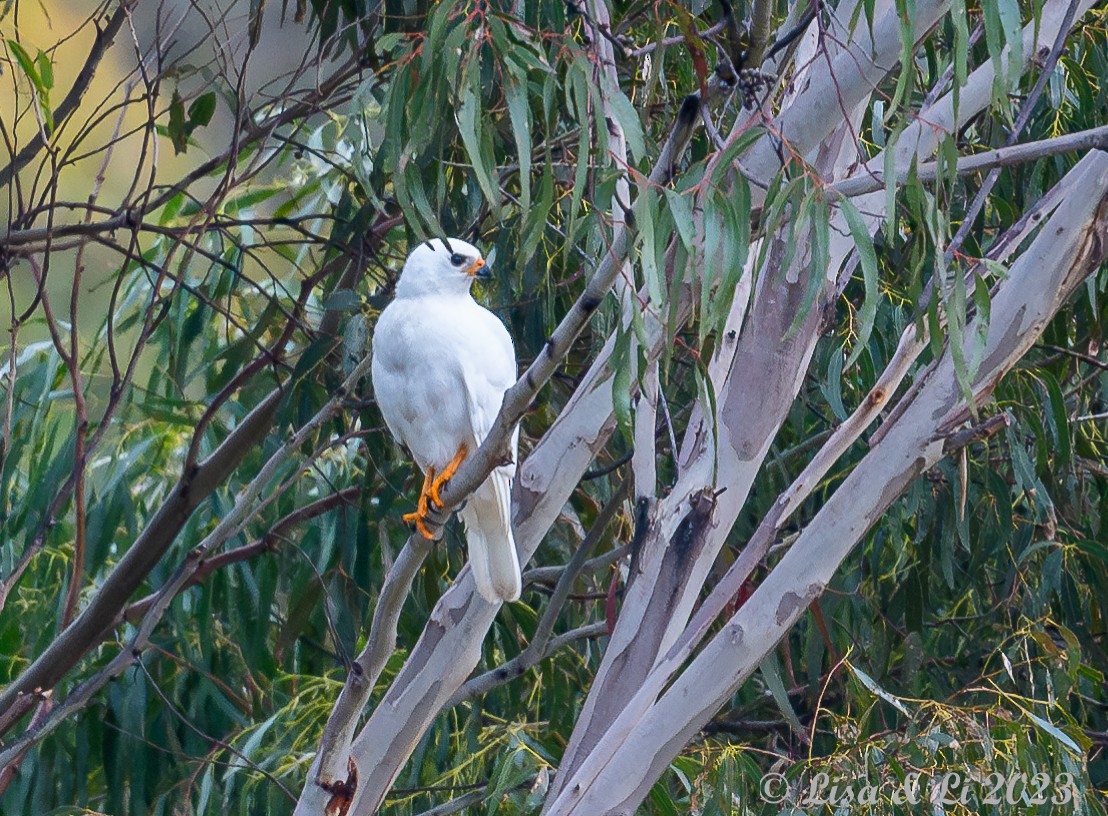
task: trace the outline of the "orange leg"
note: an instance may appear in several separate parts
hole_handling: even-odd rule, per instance
[[[428,503],[430,496],[435,474],[434,468],[428,468],[421,491],[415,512],[403,515],[402,519],[405,523],[414,524],[418,531],[428,540],[434,537],[423,522],[429,511]]]
[[[440,490],[453,476],[462,462],[466,457],[468,453],[467,446],[463,443],[459,448],[453,459],[447,465],[438,476],[432,480],[429,492],[430,500],[434,502],[438,507],[442,507],[443,503],[440,496]]]

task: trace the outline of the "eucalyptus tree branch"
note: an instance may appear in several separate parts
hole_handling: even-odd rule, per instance
[[[29,724],[29,729],[37,728],[46,720],[53,707],[52,691],[46,691],[25,695],[28,707],[35,707],[35,712]],[[0,769],[0,796],[3,796],[10,784],[16,777],[20,765],[30,747],[28,746]]]
[[[319,751],[310,774],[324,790],[330,790],[341,771],[346,769],[349,751],[358,721],[389,658],[395,650],[399,617],[420,567],[437,542],[414,531],[410,536],[389,569],[382,584],[364,648],[348,668],[346,680],[329,717],[321,739]],[[432,526],[437,532],[449,517],[432,507]]]
[[[445,816],[462,811],[469,807],[480,804],[486,796],[487,786],[482,786],[479,790],[471,791],[456,798],[421,812],[415,816]]]
[[[83,709],[103,686],[126,671],[148,646],[154,630],[172,601],[197,571],[207,553],[241,532],[245,526],[273,497],[264,498],[263,493],[280,470],[319,429],[341,411],[348,396],[369,372],[371,359],[367,353],[326,403],[273,453],[250,482],[236,494],[234,505],[207,536],[188,553],[184,561],[158,591],[130,640],[106,666],[71,692],[37,728],[31,729],[0,751],[0,769],[6,766],[28,747],[40,741],[52,732],[69,716]],[[62,637],[86,618],[87,608]],[[5,690],[5,697],[16,696],[14,683]],[[105,583],[97,597],[105,595]],[[29,670],[20,675],[24,683]],[[57,638],[51,646],[52,649],[62,638]],[[118,570],[108,578],[117,577]]]
[[[1027,123],[1051,75],[1064,48],[1066,39],[1073,23],[1081,0],[1071,0],[1063,18],[1054,42],[1043,64],[1032,90],[1023,101],[1018,115],[1005,141],[1005,147],[1012,146]],[[965,215],[951,243],[959,246],[964,242],[999,177],[1000,167],[994,167],[978,190]]]
[[[862,213],[884,213],[884,196],[880,193],[888,182],[883,169],[891,163],[898,180],[906,179],[913,162],[934,152],[942,135],[956,132],[975,115],[990,104],[997,66],[990,60],[984,62],[968,76],[960,92],[960,105],[955,109],[953,92],[949,91],[921,112],[902,132],[896,142],[862,165],[856,174],[833,185],[835,191],[841,195],[860,198],[854,203]],[[1035,54],[1051,47],[1062,28],[1062,22],[1069,12],[1069,0],[1046,0],[1038,19],[1025,26],[1022,33],[1023,69],[1027,70]],[[976,155],[958,161],[959,170],[966,161],[967,173],[991,168],[990,162],[1017,155],[1024,149],[1032,152],[1020,158],[1028,160],[1039,157],[1034,152],[1047,149],[1044,143],[1036,142],[980,153],[982,165],[975,167]],[[1098,128],[1075,135],[1072,143],[1063,142],[1064,152],[1100,146],[1105,136]],[[1076,13],[1077,20],[1094,5],[1094,0],[1080,0]],[[935,179],[935,162],[919,165],[926,179]]]
[[[772,13],[775,3],[771,0],[753,0],[749,36],[749,45],[743,61],[743,66],[756,68],[762,64],[770,38],[772,29]]]
[[[554,797],[590,765],[591,749],[604,735],[659,656],[673,643],[692,610],[708,571],[744,503],[766,453],[799,388],[818,339],[825,296],[803,306],[808,278],[827,276],[827,270],[807,268],[807,236],[796,235],[803,244],[792,253],[792,267],[785,270],[786,240],[772,237],[746,321],[735,321],[742,331],[725,329],[724,363],[717,368],[716,406],[701,405],[703,421],[689,424],[679,483],[650,508],[644,537],[620,615],[553,784]],[[871,91],[876,78],[856,69],[847,72],[835,93],[854,99],[853,110]],[[819,123],[821,137],[838,144],[857,124],[846,120],[836,105],[837,116]],[[779,117],[800,121],[805,105],[821,107],[826,99],[803,91]],[[848,152],[832,150],[818,159],[821,173],[845,166]],[[874,31],[899,25],[891,8],[885,17],[875,22]],[[745,310],[747,299],[735,296],[731,312]],[[819,145],[791,145],[802,156]]]
[[[856,38],[831,60],[828,71],[812,72],[807,84],[768,126],[773,136],[757,141],[743,157],[744,170],[756,183],[751,204],[759,207],[765,199],[760,187],[776,174],[791,156],[804,157],[821,145],[843,119],[842,110],[852,111],[871,95],[879,83],[899,62],[901,47],[900,19],[893,8],[873,22],[872,36],[867,26],[859,26]],[[949,8],[949,0],[920,0],[911,19],[912,38],[917,41],[929,31]]]
[[[619,562],[630,553],[630,544],[624,544],[586,561],[580,569],[580,574],[590,574]],[[523,585],[556,583],[565,570],[565,565],[553,565],[532,568],[523,573]]]
[[[305,521],[312,519],[340,506],[349,505],[362,491],[362,486],[352,486],[336,492],[298,508],[277,521],[264,536],[248,544],[200,560],[195,571],[181,590],[198,585],[209,575],[227,566],[249,560],[268,551],[276,550],[274,541],[284,536],[286,531]],[[112,628],[125,622],[134,623],[141,619],[157,599],[157,593],[153,593],[128,605],[119,613]]]
[[[612,43],[601,39],[597,44],[597,63],[595,69],[604,123],[608,131],[611,157],[620,174],[614,185],[609,211],[614,229],[621,229],[631,215],[631,188],[624,168],[628,166],[626,136],[613,107],[612,95],[621,93]],[[636,379],[642,383],[642,392],[635,408],[632,469],[637,485],[636,494],[653,493],[656,477],[654,428],[656,423],[658,384],[657,359],[647,362],[646,369]],[[624,323],[630,323],[633,310],[637,308],[633,266],[628,260],[623,265],[614,282],[615,294],[619,299]],[[590,0],[592,12],[592,25],[602,30],[610,29],[610,19],[606,0]],[[637,361],[637,340],[632,339],[628,358]],[[646,321],[655,319],[648,313],[643,316]],[[711,127],[710,119],[704,118],[705,127]]]
[[[765,53],[758,65],[772,59],[784,51],[787,59],[791,52],[787,51],[805,32],[816,18],[823,0],[809,0],[807,7],[804,12],[797,17],[796,22],[791,28],[777,38]]]
[[[575,628],[544,641],[541,649],[528,649],[501,665],[473,678],[462,685],[448,701],[444,708],[449,708],[487,694],[488,692],[521,676],[544,660],[549,659],[566,646],[577,641],[602,637],[608,635],[608,625],[606,621],[598,621]]]
[[[687,38],[684,34],[676,36],[663,38],[659,41],[652,42],[626,52],[626,56],[634,58],[640,58],[657,50],[659,46],[668,47],[684,43]],[[727,25],[727,21],[723,20],[699,32],[700,38],[709,38],[724,31]]]
[[[547,658],[566,643],[586,637],[595,637],[607,633],[607,621],[585,626],[551,641],[554,627],[573,586],[591,554],[628,495],[631,482],[625,478],[601,510],[586,536],[562,570],[561,575],[528,646],[514,658],[502,665],[466,682],[446,703],[445,709],[482,695],[494,688],[520,676],[542,660]]]
[[[959,158],[957,162],[957,174],[964,175],[1024,164],[1044,158],[1069,152],[1108,148],[1108,125],[1045,139],[1002,147]],[[887,182],[882,169],[875,168],[872,173],[858,174],[829,185],[828,189],[844,197],[852,197],[883,190]],[[916,177],[921,181],[934,181],[938,176],[938,163],[934,161],[920,163],[915,172]],[[900,184],[907,180],[910,170],[898,168],[895,183]]]

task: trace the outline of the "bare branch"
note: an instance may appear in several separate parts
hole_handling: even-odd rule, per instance
[[[128,2],[120,2],[118,7],[101,28],[97,19],[97,33],[86,60],[67,95],[52,114],[56,129],[66,122],[71,114],[78,109],[96,73],[98,67],[104,55],[111,46],[130,10]],[[6,187],[18,172],[35,158],[44,146],[42,134],[39,130],[31,140],[4,168],[0,169],[0,187]]]
[[[999,148],[959,158],[957,165],[958,175],[966,175],[1005,167],[1016,166],[1063,153],[1108,148],[1108,125],[1036,141]],[[884,189],[886,182],[882,169],[876,169],[871,173],[861,174],[830,184],[829,189],[844,197],[853,197]],[[938,164],[932,161],[919,164],[915,175],[922,181],[933,181],[937,178]],[[902,170],[897,173],[896,183],[901,184],[907,180],[909,170]]]

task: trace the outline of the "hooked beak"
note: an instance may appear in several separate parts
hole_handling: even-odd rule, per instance
[[[465,275],[481,279],[488,279],[492,277],[491,270],[488,266],[483,258],[479,257],[465,270]]]

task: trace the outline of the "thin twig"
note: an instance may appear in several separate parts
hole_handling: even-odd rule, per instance
[[[1052,73],[1063,50],[1076,14],[1079,0],[1071,0],[1050,52],[1031,91],[1023,102],[1016,120],[1005,142],[1005,146],[1013,145],[1026,125]],[[951,242],[951,247],[960,247],[967,238],[977,216],[984,207],[986,200],[999,178],[999,168],[994,168],[981,186],[966,213],[959,228]],[[948,247],[946,260],[949,264],[952,254]]]
[[[98,27],[97,33],[88,55],[67,96],[53,113],[54,129],[56,133],[72,113],[78,109],[84,96],[91,84],[100,62],[117,35],[129,10],[128,4],[122,1],[102,29]],[[6,187],[17,173],[33,159],[45,145],[42,134],[37,132],[27,145],[0,172],[0,188]]]

